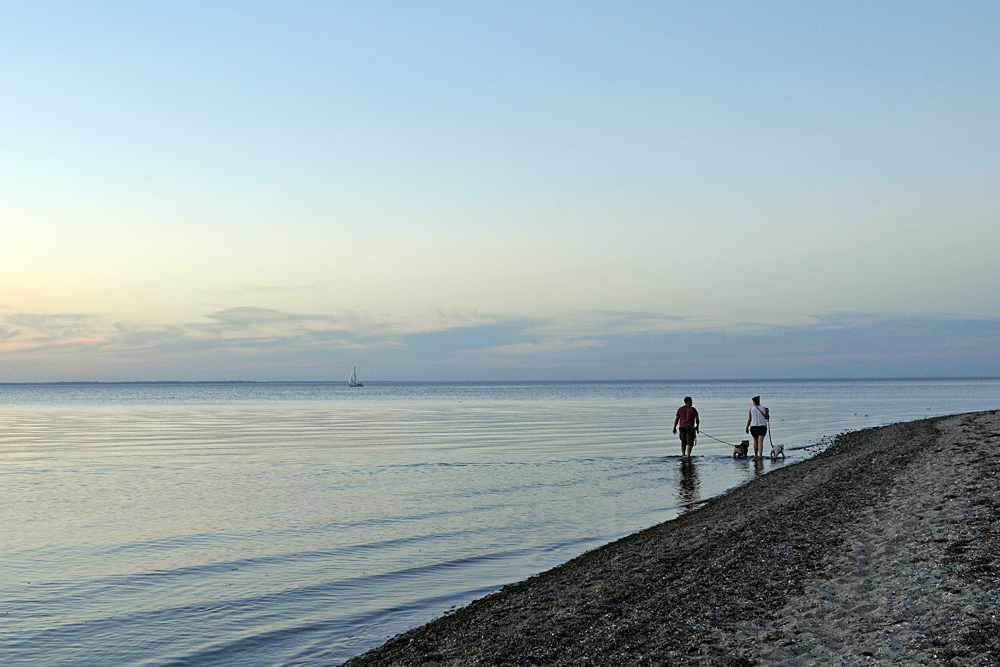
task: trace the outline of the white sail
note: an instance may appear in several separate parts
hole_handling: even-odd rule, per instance
[[[349,383],[351,387],[363,386],[363,384],[357,381],[356,367],[354,367]]]

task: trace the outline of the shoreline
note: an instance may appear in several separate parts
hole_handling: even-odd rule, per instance
[[[995,616],[1000,605],[1000,482],[1000,412],[995,410],[898,423],[842,434],[824,451],[807,460],[781,468],[704,503],[682,516],[612,542],[404,633],[342,664],[346,667],[402,665],[653,665],[876,664],[1000,664],[1000,625]]]

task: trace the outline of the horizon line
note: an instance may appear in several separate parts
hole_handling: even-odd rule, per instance
[[[575,380],[414,380],[366,380],[365,384],[588,384],[602,383],[615,384],[638,383],[651,384],[655,383],[730,382],[803,382],[902,381],[1000,380],[1000,376],[889,376],[885,377],[799,377],[777,378],[707,378],[659,379],[597,379]],[[117,385],[198,385],[221,384],[240,385],[348,385],[348,380],[109,380],[59,380],[55,381],[0,381],[0,387],[19,386]]]

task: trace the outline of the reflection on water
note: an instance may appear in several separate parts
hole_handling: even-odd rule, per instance
[[[678,505],[682,507],[681,512],[686,512],[694,509],[693,503],[699,499],[700,482],[698,475],[698,465],[690,458],[682,458],[680,464],[680,475],[678,481]]]
[[[759,477],[764,473],[765,469],[764,458],[760,457],[753,460],[754,473],[755,477]]]

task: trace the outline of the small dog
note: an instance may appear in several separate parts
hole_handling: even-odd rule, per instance
[[[784,448],[782,444],[778,444],[776,445],[772,445],[770,456],[771,460],[776,460],[780,455],[784,460],[785,456],[783,450]]]
[[[733,454],[733,458],[746,458],[748,453],[748,449],[750,444],[748,440],[744,440],[734,447]]]

